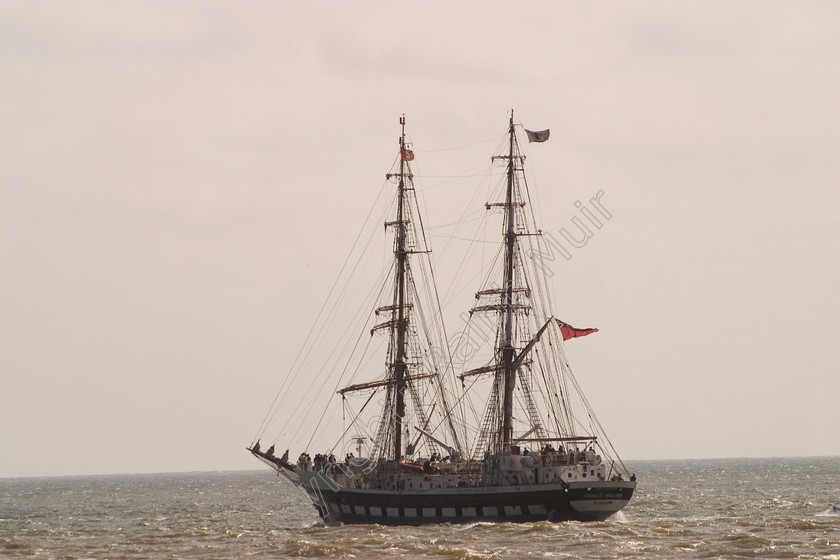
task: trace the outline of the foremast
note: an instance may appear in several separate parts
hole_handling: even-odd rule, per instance
[[[369,425],[361,421],[361,414],[373,396],[369,398],[353,420],[354,424],[371,444],[369,460],[394,462],[412,456],[423,446],[430,455],[439,444],[460,454],[462,447],[446,394],[443,374],[453,372],[439,361],[448,355],[445,333],[440,325],[442,315],[435,287],[429,249],[419,211],[410,163],[415,158],[405,134],[405,116],[400,118],[399,161],[386,176],[388,181],[396,184],[396,198],[391,221],[385,221],[386,230],[393,231],[393,261],[375,316],[385,315],[388,319],[373,326],[371,336],[380,331],[388,334],[388,344],[385,376],[379,380],[354,384],[337,391],[343,397],[352,393],[384,390],[384,398],[378,401],[382,406],[375,431],[369,430]],[[447,431],[445,436],[432,434],[438,427]],[[432,317],[423,313],[426,307],[434,310]]]
[[[400,161],[398,181],[398,196],[396,225],[397,229],[395,246],[396,268],[394,303],[397,313],[397,317],[392,331],[396,339],[395,344],[396,355],[392,366],[394,383],[395,410],[393,448],[391,452],[392,459],[396,461],[400,460],[402,456],[402,422],[405,415],[406,365],[406,332],[408,327],[405,311],[405,291],[407,250],[406,245],[406,224],[404,218],[406,161],[408,153],[405,143],[405,119],[403,115],[400,119],[401,131],[400,142]]]

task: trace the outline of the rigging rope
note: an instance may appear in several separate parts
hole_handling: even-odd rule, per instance
[[[370,229],[367,225],[378,205],[374,204],[368,214],[354,241],[352,246],[334,282],[306,336],[304,343],[299,350],[290,368],[287,376],[282,383],[253,440],[256,441],[267,429],[280,409],[279,399],[286,389],[288,383],[296,377],[295,373],[298,369],[303,354],[303,361],[307,359],[314,346],[313,334],[330,302],[335,291],[365,230]],[[388,182],[384,181],[377,194],[376,199],[380,198]],[[323,322],[314,337],[320,337],[323,330],[328,323]],[[346,283],[339,296],[345,292],[347,285]],[[359,264],[358,260],[352,270],[355,271]],[[370,246],[371,238],[366,245]]]
[[[507,134],[502,134],[483,140],[473,143],[454,147],[434,149],[428,150],[413,150],[417,153],[431,153],[449,151],[457,150],[465,148],[479,145],[491,142],[500,138],[504,138]]]

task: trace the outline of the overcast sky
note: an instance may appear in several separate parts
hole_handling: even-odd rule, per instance
[[[556,312],[571,324],[599,327],[599,334],[568,343],[567,350],[581,384],[618,451],[627,459],[840,454],[838,346],[840,331],[840,157],[839,4],[832,2],[458,2],[283,2],[279,1],[39,2],[7,0],[0,7],[0,477],[260,468],[245,449],[264,416],[396,155],[399,116],[404,112],[424,178],[420,183],[429,225],[445,224],[456,196],[437,176],[465,173],[488,158],[512,108],[525,127],[552,130],[549,143],[528,147],[543,229],[556,235],[579,213],[574,203],[604,191],[602,201],[613,217],[570,260],[557,261],[554,280]],[[437,278],[443,285],[455,269],[443,261]]]

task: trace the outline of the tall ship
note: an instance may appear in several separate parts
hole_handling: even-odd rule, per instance
[[[356,240],[360,253],[351,253],[273,404],[247,450],[303,491],[326,523],[408,525],[469,522],[602,521],[619,511],[631,500],[637,482],[620,459],[583,394],[566,357],[563,341],[596,329],[574,329],[554,314],[542,233],[536,225],[519,136],[522,130],[512,113],[491,164],[496,182],[481,211],[499,234],[482,248],[495,247],[483,270],[470,270],[467,256],[457,274],[477,279],[472,307],[459,310],[465,324],[461,332],[448,335],[416,189],[413,147],[406,138],[404,116],[395,160],[382,188],[388,215],[372,213],[370,219],[383,218],[388,252],[377,255],[385,270],[373,287],[360,285],[352,273],[371,270],[376,259],[362,256],[369,244],[362,233]],[[549,133],[526,131],[529,141],[545,141]],[[275,436],[270,446],[262,441]]]

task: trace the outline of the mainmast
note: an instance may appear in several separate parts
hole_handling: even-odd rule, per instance
[[[394,304],[397,310],[396,333],[396,356],[393,364],[395,399],[395,421],[393,459],[399,461],[402,456],[402,423],[405,413],[406,368],[405,355],[407,320],[405,314],[405,284],[407,251],[406,246],[406,226],[404,218],[404,206],[406,153],[404,128],[406,119],[403,115],[400,119],[401,128],[400,145],[400,165],[398,187],[397,222],[397,230],[395,252],[397,262],[395,284],[395,299]]]
[[[513,117],[513,111],[511,110],[509,129],[510,140],[507,173],[507,184],[505,204],[505,253],[503,287],[501,298],[501,306],[503,314],[503,337],[501,347],[502,368],[504,375],[504,387],[502,407],[503,416],[502,429],[502,450],[511,444],[513,439],[512,413],[513,405],[513,395],[516,382],[516,370],[513,366],[514,358],[513,336],[514,280],[514,266],[516,238],[514,196],[515,164],[514,150],[515,136]]]

